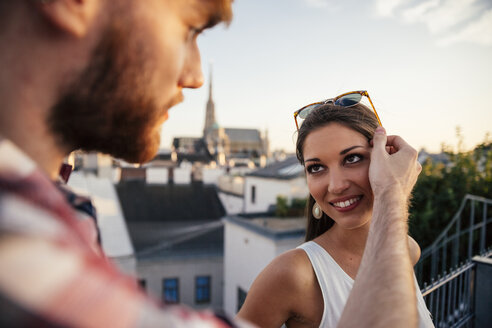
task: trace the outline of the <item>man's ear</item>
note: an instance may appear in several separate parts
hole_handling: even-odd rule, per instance
[[[48,20],[58,28],[76,37],[81,37],[85,36],[94,19],[100,4],[100,0],[38,0],[41,11]]]

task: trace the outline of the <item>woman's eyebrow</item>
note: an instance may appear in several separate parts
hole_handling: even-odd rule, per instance
[[[366,147],[359,145],[355,145],[357,146],[353,146],[345,149],[340,152],[340,155],[343,155],[356,148],[364,148]]]
[[[303,162],[320,162],[320,159],[318,158],[310,158],[312,159],[308,159]]]

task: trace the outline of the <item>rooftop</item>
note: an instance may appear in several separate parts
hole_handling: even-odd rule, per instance
[[[247,229],[255,232],[263,236],[274,240],[296,238],[304,236],[305,232],[306,220],[304,217],[298,218],[284,218],[266,217],[248,218],[237,216],[228,216],[223,219],[226,222],[235,224]]]
[[[167,184],[165,185],[147,184],[143,181],[126,181],[118,184],[116,187],[125,218],[127,222],[182,222],[205,221],[218,220],[226,214],[223,206],[217,194],[216,188],[211,185],[196,184],[180,185]]]
[[[129,223],[129,229],[135,249],[136,255],[139,260],[179,258],[208,256],[223,256],[223,246],[224,240],[223,225],[221,221],[208,222],[210,223],[195,222],[167,224],[157,223]]]
[[[287,180],[292,179],[299,177],[304,176],[304,169],[295,156],[291,156],[286,158],[285,160],[275,162],[268,165],[263,168],[254,171],[247,174],[249,176],[277,179]]]
[[[260,132],[256,129],[233,128],[225,128],[224,130],[228,137],[231,142],[259,142],[261,141],[261,137]]]
[[[121,203],[136,256],[140,260],[163,258],[179,258],[207,256],[223,256],[223,224],[220,218],[225,215],[225,211],[218,197],[216,187],[202,184],[176,185],[149,185],[142,181],[128,181],[120,183],[116,187]]]

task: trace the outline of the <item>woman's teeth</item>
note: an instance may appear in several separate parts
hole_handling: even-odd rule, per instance
[[[332,204],[337,207],[343,208],[347,207],[351,205],[359,200],[360,200],[361,196],[360,196],[341,202],[337,202]]]

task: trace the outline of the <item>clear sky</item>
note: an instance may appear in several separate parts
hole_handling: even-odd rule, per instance
[[[217,121],[220,126],[268,129],[272,149],[294,150],[295,126],[292,114],[297,109],[308,103],[332,97],[347,91],[368,90],[388,133],[401,135],[418,149],[425,147],[428,151],[439,152],[443,143],[456,146],[456,127],[461,126],[465,148],[470,148],[483,141],[487,132],[492,132],[492,108],[489,98],[492,94],[492,1],[486,0],[234,0],[234,20],[228,28],[220,26],[204,33],[199,39],[206,83],[201,89],[185,91],[185,102],[170,110],[170,118],[163,126],[161,147],[169,149],[173,136],[201,136],[204,123],[206,102],[208,97],[209,63],[213,63],[213,87]]]

